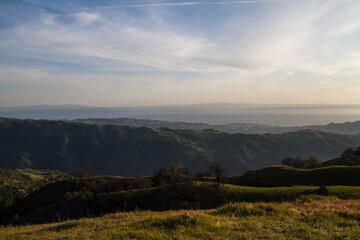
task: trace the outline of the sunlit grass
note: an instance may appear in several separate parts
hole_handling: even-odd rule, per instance
[[[9,226],[0,228],[0,239],[360,239],[360,201],[352,200],[334,200],[330,197],[324,197],[319,201],[316,196],[310,197],[301,201],[278,203],[231,203],[212,210],[154,212],[150,211],[137,211],[129,213],[119,213],[104,215],[103,217],[87,219],[73,220],[49,224],[21,226]]]

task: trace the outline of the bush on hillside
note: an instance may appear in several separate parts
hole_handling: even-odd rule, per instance
[[[360,165],[360,147],[356,148],[348,148],[345,150],[344,151],[341,156],[340,159],[341,164],[351,166]]]
[[[296,158],[288,157],[282,160],[281,163],[283,165],[295,168],[306,169],[310,169],[317,168],[321,166],[321,162],[314,156],[310,156],[302,160],[300,158]]]

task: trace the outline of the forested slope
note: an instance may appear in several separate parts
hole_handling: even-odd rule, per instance
[[[57,121],[1,119],[0,124],[0,168],[7,168],[24,167],[42,169],[54,169],[64,171],[74,170],[89,165],[98,174],[108,174],[128,176],[135,175],[150,175],[161,165],[167,166],[172,162],[180,163],[194,172],[207,170],[210,162],[217,161],[227,170],[227,174],[232,175],[243,173],[251,169],[255,169],[277,164],[284,158],[289,156],[298,157],[306,157],[310,155],[315,155],[322,160],[326,160],[339,156],[345,148],[360,146],[360,137],[334,134],[307,130],[283,134],[245,135],[247,134],[229,134],[213,130],[188,130],[154,129],[145,127],[139,128],[126,126],[102,125]]]

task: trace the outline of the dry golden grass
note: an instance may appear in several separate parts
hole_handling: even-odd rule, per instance
[[[121,213],[109,214],[99,218],[72,220],[58,223],[22,226],[9,226],[0,228],[0,239],[360,239],[360,202],[352,200],[321,200],[319,201],[290,202],[284,203],[233,203],[225,205],[217,209],[190,211],[169,211],[163,212],[139,211],[128,213]]]

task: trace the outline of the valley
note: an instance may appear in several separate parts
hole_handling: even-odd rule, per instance
[[[302,158],[314,155],[321,161],[337,157],[347,148],[360,146],[360,135],[345,135],[309,130],[304,130],[281,134],[230,134],[211,129],[199,130],[176,130],[167,128],[155,129],[147,127],[138,127],[94,124],[60,121],[36,120],[25,120],[2,118],[0,122],[0,168],[27,168],[59,170],[65,172],[72,171],[89,166],[99,175],[105,174],[126,176],[151,175],[160,165],[167,166],[172,162],[180,164],[188,168],[193,173],[206,170],[210,162],[219,162],[225,169],[228,175],[237,175],[248,171],[279,164],[285,157],[298,157]]]

